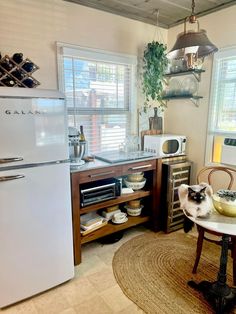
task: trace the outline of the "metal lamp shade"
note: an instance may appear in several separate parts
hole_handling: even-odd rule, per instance
[[[197,54],[199,59],[200,58],[201,58],[218,51],[218,49],[215,45],[211,43],[206,34],[206,30],[200,30],[196,32],[190,31],[186,33],[180,33],[178,36],[175,44],[168,54],[168,58],[173,59],[183,58],[185,54],[185,48],[194,47],[198,47]]]

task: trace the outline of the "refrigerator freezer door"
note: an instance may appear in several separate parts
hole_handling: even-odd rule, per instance
[[[70,190],[70,177],[68,164],[54,164],[54,165],[15,170],[4,171],[0,172],[0,250],[1,254],[0,263],[0,308],[21,300],[48,289],[68,280],[74,276],[71,205]]]
[[[69,159],[66,115],[64,100],[52,98],[31,98],[27,97],[23,98],[5,98],[0,96],[0,168],[9,166],[44,162]]]

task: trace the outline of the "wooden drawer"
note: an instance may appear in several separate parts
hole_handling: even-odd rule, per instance
[[[122,168],[122,174],[124,175],[137,172],[142,172],[151,170],[156,169],[156,161],[155,159],[153,160],[144,161],[132,163],[123,165]]]
[[[78,176],[79,174],[79,183],[86,183],[104,179],[113,177],[117,177],[121,175],[121,166],[110,166],[112,167],[107,167],[94,170],[84,171],[77,173]]]

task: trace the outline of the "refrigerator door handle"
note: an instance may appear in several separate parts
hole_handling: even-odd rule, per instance
[[[13,175],[9,176],[0,176],[0,182],[3,182],[13,180],[20,179],[25,177],[25,175]]]
[[[21,161],[24,159],[21,157],[15,157],[11,158],[0,158],[0,164],[8,163],[13,162]]]

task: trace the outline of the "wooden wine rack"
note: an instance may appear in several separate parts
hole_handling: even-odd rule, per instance
[[[32,75],[35,71],[39,69],[39,67],[32,61],[28,58],[24,59],[22,62],[18,63],[15,62],[12,58],[7,55],[4,56],[4,57],[0,59],[0,86],[9,86],[4,81],[4,79],[9,78],[11,78],[14,83],[11,87],[23,87],[30,88],[30,87],[25,84],[24,81],[29,78],[31,80],[32,80],[33,85],[31,88],[36,87],[41,83],[35,79]],[[29,63],[29,62],[33,64],[33,70],[29,72],[27,71],[23,68],[24,64]],[[9,70],[8,70],[1,65],[5,63],[3,62],[9,62],[9,63],[14,66]],[[17,78],[14,74],[15,71],[19,71],[22,75],[21,79]]]

